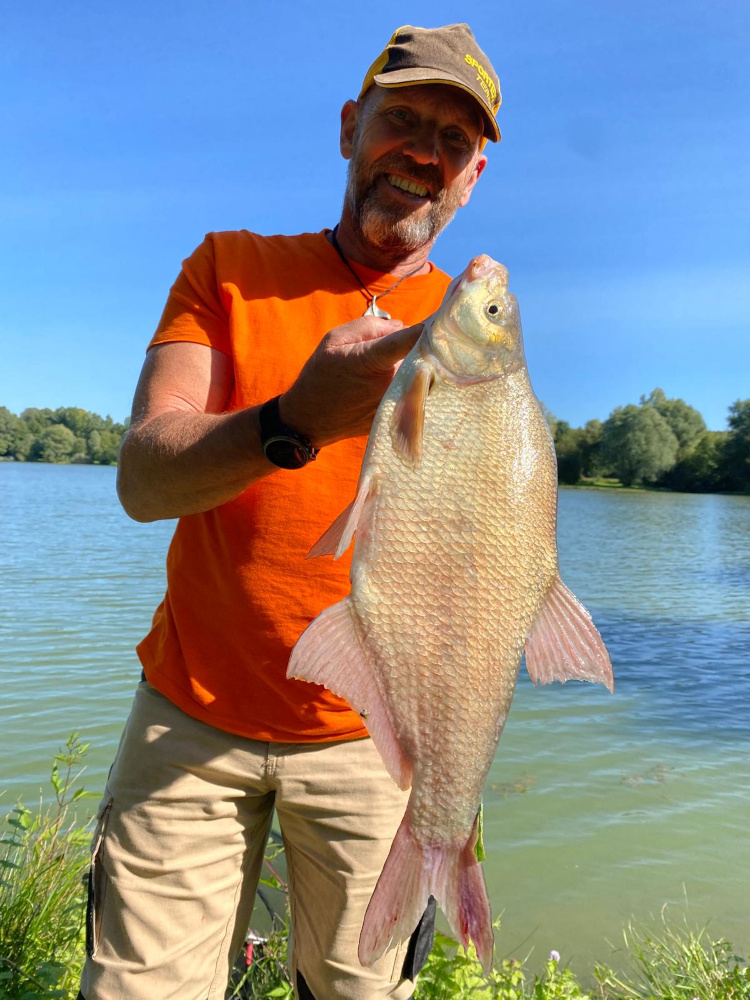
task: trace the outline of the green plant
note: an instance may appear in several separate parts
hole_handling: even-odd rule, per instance
[[[451,937],[436,931],[433,947],[428,960],[419,977],[414,1000],[463,1000],[467,998],[488,999],[498,995],[492,991],[489,979],[484,976],[474,949],[464,950]],[[515,972],[516,984],[522,989],[524,976],[519,967]],[[514,1000],[523,996],[523,992],[507,993],[508,1000]],[[490,976],[495,975],[494,969]]]
[[[61,753],[55,756],[51,776],[54,802],[33,812],[19,802],[5,818],[0,845],[0,1000],[71,1000],[76,996],[84,951],[85,892],[82,878],[88,864],[89,824],[77,825],[69,807],[88,793],[76,785],[83,770],[79,767],[88,747],[73,733]],[[595,966],[595,994],[587,991],[553,951],[540,974],[532,976],[519,959],[505,958],[485,976],[473,948],[466,951],[451,938],[436,932],[434,948],[418,979],[415,1000],[719,1000],[750,1000],[750,968],[725,940],[713,940],[705,928],[695,932],[686,923],[676,924],[662,912],[662,927],[657,934],[629,924],[624,933],[624,952],[634,971],[625,974],[603,965]],[[287,972],[288,918],[288,888],[280,872],[283,849],[279,838],[272,838],[265,862],[260,892],[276,893],[282,902],[267,906],[272,917],[272,932],[254,943],[251,962],[244,959],[237,965],[227,996],[239,1000],[291,1000],[294,994]]]
[[[419,978],[414,1000],[511,1000],[592,1000],[591,996],[582,989],[569,969],[560,966],[559,954],[553,952],[545,965],[543,973],[530,981],[522,962],[514,958],[505,958],[486,975],[482,971],[473,946],[464,951],[452,938],[437,932],[434,945],[428,961]]]
[[[287,973],[287,958],[288,928],[286,924],[273,932],[266,938],[254,943],[251,963],[243,969],[236,965],[226,996],[227,1000],[261,1000],[261,998],[279,998],[279,1000],[292,1000],[294,995],[292,985]]]
[[[273,833],[265,852],[263,873],[260,879],[260,891],[271,890],[282,895],[283,917],[269,906],[272,922],[272,932],[265,938],[259,938],[246,944],[245,952],[235,967],[227,993],[227,1000],[260,1000],[267,997],[276,1000],[292,1000],[294,992],[287,970],[287,953],[289,929],[288,885],[277,869],[278,859],[284,855],[283,842]]]
[[[541,978],[535,977],[531,996],[536,1000],[593,1000],[592,996],[580,986],[571,970],[565,967],[560,967],[560,958],[557,952],[553,952],[547,961]]]
[[[19,802],[5,818],[0,857],[0,1000],[37,1000],[41,998],[66,998],[77,991],[83,955],[84,895],[83,876],[88,863],[89,828],[69,821],[70,806],[87,794],[83,788],[75,786],[82,772],[81,762],[88,748],[74,732],[68,739],[63,750],[54,757],[51,779],[54,795],[54,803],[46,809],[42,802],[34,813]]]
[[[714,940],[709,937],[706,928],[694,932],[687,923],[677,924],[669,921],[663,909],[661,916],[662,928],[658,934],[636,928],[631,922],[624,932],[624,942],[636,975],[618,974],[606,967],[597,967],[596,975],[605,997],[620,1000],[750,1000],[750,969],[740,956],[734,955],[732,946],[724,940]]]

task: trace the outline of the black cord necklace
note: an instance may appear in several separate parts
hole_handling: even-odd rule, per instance
[[[340,248],[336,235],[338,228],[338,223],[332,231],[331,240],[336,251],[343,262],[354,276],[368,301],[368,305],[363,315],[371,315],[386,319],[391,319],[390,314],[381,308],[377,302],[377,298],[381,299],[397,287],[403,280],[416,274],[424,265],[420,265],[412,271],[402,276],[393,284],[378,296],[370,292]]]

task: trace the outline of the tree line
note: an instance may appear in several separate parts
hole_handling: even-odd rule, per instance
[[[0,405],[0,459],[57,463],[116,464],[121,443],[129,422],[117,423],[108,415],[104,417],[77,407],[61,407],[55,410],[47,408],[27,408],[18,417],[5,407]]]
[[[583,428],[573,428],[547,411],[547,419],[552,432],[558,459],[558,477],[560,482],[573,485],[587,479],[615,478],[624,486],[641,485],[661,487],[684,492],[750,492],[750,399],[736,401],[729,407],[727,431],[708,431],[700,413],[680,398],[669,399],[661,388],[656,388],[647,396],[641,396],[639,405],[616,406],[606,421],[589,420]]]
[[[574,428],[545,410],[555,444],[560,482],[573,485],[585,480],[616,479],[625,486],[641,485],[662,487],[682,492],[750,492],[750,399],[735,401],[729,408],[727,431],[708,431],[700,413],[681,399],[669,399],[659,387],[635,404],[615,408],[606,421],[589,420],[583,428]],[[0,459],[62,463],[115,464],[129,420],[121,423],[77,407],[61,407],[55,410],[27,408],[18,416],[0,405]]]

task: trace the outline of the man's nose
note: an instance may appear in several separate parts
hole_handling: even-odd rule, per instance
[[[423,164],[437,164],[440,157],[437,132],[430,128],[423,128],[413,135],[404,148],[404,152],[418,163]]]

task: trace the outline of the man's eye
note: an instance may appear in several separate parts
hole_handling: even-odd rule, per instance
[[[400,121],[405,121],[409,120],[410,116],[408,112],[404,109],[393,109],[390,113],[391,117],[396,119]]]
[[[464,133],[459,130],[450,130],[444,134],[450,143],[461,145],[468,145],[468,140]]]

